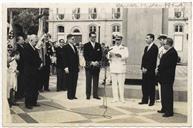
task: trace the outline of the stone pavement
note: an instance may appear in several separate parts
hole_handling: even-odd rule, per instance
[[[174,117],[164,118],[161,116],[163,115],[156,112],[160,109],[160,102],[156,102],[154,106],[149,107],[148,105],[138,105],[139,99],[126,99],[126,103],[117,102],[119,103],[112,103],[112,98],[106,98],[107,102],[107,110],[103,106],[103,98],[99,100],[94,99],[86,100],[85,91],[85,74],[84,70],[80,70],[77,90],[77,94],[78,100],[68,100],[66,95],[66,91],[56,92],[56,76],[50,76],[50,86],[51,92],[46,92],[40,93],[38,102],[40,103],[41,107],[35,107],[31,110],[25,109],[23,101],[18,102],[20,106],[14,106],[10,109],[11,111],[12,122],[13,122],[15,126],[22,124],[23,125],[34,124],[45,123],[45,125],[52,122],[53,126],[59,126],[63,125],[68,126],[70,125],[77,126],[77,124],[84,126],[102,125],[113,126],[144,126],[148,125],[153,126],[190,126],[190,121],[189,119],[191,115],[188,115],[187,104],[186,102],[175,102],[174,105],[183,111],[175,112]],[[51,124],[48,126],[52,126]]]

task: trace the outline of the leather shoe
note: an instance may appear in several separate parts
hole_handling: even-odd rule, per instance
[[[149,106],[153,106],[155,104],[153,103],[149,103]]]
[[[44,92],[44,90],[42,89],[40,89],[39,92]]]
[[[14,106],[19,106],[19,104],[14,102],[14,103],[11,104]]]
[[[79,99],[76,97],[72,98],[75,99]]]
[[[143,104],[148,104],[145,102],[139,102],[138,104],[142,105]]]
[[[32,105],[35,107],[40,107],[40,104],[34,104],[36,105]]]
[[[102,98],[98,97],[92,97],[99,100]]]
[[[30,106],[26,106],[27,109],[32,109],[34,107]]]
[[[166,113],[162,110],[159,110],[156,112],[161,113]]]
[[[173,114],[165,114],[161,117],[169,117],[173,116]]]
[[[49,89],[45,89],[45,91],[49,92],[51,90]]]
[[[89,97],[85,98],[88,100],[91,98]]]

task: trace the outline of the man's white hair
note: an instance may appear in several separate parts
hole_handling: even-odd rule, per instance
[[[35,40],[33,39],[37,38],[37,35],[33,34],[29,36],[30,41]]]

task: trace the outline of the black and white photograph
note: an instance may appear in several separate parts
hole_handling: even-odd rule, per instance
[[[25,3],[20,2],[14,3],[2,3],[2,61],[2,127],[9,127],[80,127],[100,127],[104,126],[113,127],[146,127],[150,126],[165,127],[192,127],[192,8],[192,2],[131,2],[88,2],[77,2],[59,3],[55,2]]]

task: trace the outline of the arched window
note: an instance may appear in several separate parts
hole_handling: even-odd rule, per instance
[[[182,24],[178,24],[174,26],[175,32],[176,33],[185,31],[184,30],[184,26]]]
[[[58,27],[57,30],[58,28],[58,33],[64,33],[64,26],[58,26]]]
[[[72,11],[72,15],[73,19],[79,19],[80,17],[80,8],[76,8]]]
[[[97,17],[97,9],[95,8],[89,8],[89,18],[92,19],[96,19]]]
[[[75,29],[74,28],[73,33],[80,33],[80,30],[79,29]]]
[[[112,18],[115,19],[119,19],[121,15],[120,8],[113,8],[112,11]]]

